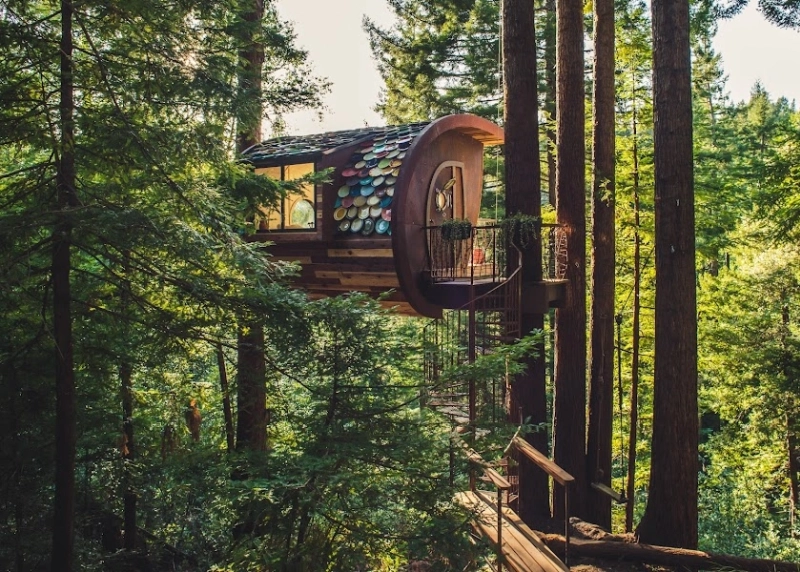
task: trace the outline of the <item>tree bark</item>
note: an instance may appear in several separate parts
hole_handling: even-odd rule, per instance
[[[795,527],[797,508],[800,503],[800,493],[798,479],[798,472],[800,472],[800,457],[798,453],[797,427],[795,421],[796,412],[794,396],[790,392],[786,397],[787,406],[785,418],[786,422],[787,468],[789,475],[789,497],[790,505],[789,524],[791,537],[796,537]],[[787,338],[790,327],[790,313],[787,293],[784,289],[781,293],[782,311],[781,346],[783,357],[783,374],[785,379],[786,387],[793,387],[792,370],[791,366],[792,352],[787,343]]]
[[[237,425],[237,450],[266,450],[266,371],[264,357],[264,334],[263,323],[259,320],[245,319],[241,325],[238,334],[238,364]],[[260,141],[263,109],[260,102],[262,93],[262,70],[264,59],[264,49],[258,38],[260,23],[264,16],[264,0],[250,0],[250,5],[242,15],[246,25],[243,30],[239,55],[242,66],[239,72],[239,88],[241,100],[251,102],[252,107],[243,109],[237,118],[237,152],[240,153]]]
[[[222,344],[218,343],[216,347],[216,351],[220,381],[220,387],[222,394],[223,410],[225,426],[226,442],[229,453],[235,451],[235,437],[228,378],[223,349]]]
[[[135,451],[133,417],[132,366],[125,361],[120,368],[120,376],[122,388],[123,416],[123,452],[124,474],[123,515],[125,536],[124,537],[124,546],[126,550],[135,550],[136,546],[137,526],[136,512],[137,498],[136,489],[133,483],[133,476],[131,466],[135,458]]]
[[[557,87],[557,153],[556,186],[558,219],[566,238],[566,258],[559,261],[566,268],[567,290],[564,306],[556,310],[555,358],[554,449],[554,461],[576,479],[571,498],[573,513],[582,517],[585,513],[586,484],[585,441],[586,421],[586,311],[585,241],[586,237],[585,202],[584,80],[583,3],[579,0],[557,0],[557,63],[556,67]],[[563,489],[554,487],[553,512],[558,519],[563,517]]]
[[[264,331],[260,322],[255,322],[250,330],[244,331],[240,330],[238,340],[238,382],[237,405],[237,432],[236,447],[238,451],[267,451],[266,426],[266,368],[264,356]]]
[[[798,506],[800,503],[800,485],[798,477],[800,474],[800,451],[798,447],[798,442],[796,426],[792,414],[787,414],[787,444],[788,466],[790,485],[790,529],[792,537],[796,537],[796,522]]]
[[[60,155],[57,166],[57,191],[60,216],[53,233],[52,270],[53,302],[53,331],[56,355],[55,385],[56,389],[55,460],[55,483],[51,562],[51,570],[65,572],[73,571],[76,428],[76,410],[71,305],[71,225],[66,212],[77,203],[75,188],[76,178],[74,144],[74,113],[73,46],[72,31],[73,5],[70,0],[61,0],[60,73]]]
[[[555,120],[556,116],[556,80],[555,76],[556,58],[556,0],[545,0],[544,54],[545,80],[544,109],[547,116],[546,134],[547,140],[546,159],[548,174],[548,200],[551,206],[556,206],[556,160],[555,156],[556,138]]]
[[[800,565],[791,562],[746,558],[664,546],[622,542],[618,541],[570,539],[570,554],[594,558],[652,564],[676,568],[710,570],[716,569],[737,570],[746,570],[750,572],[800,572]],[[561,556],[564,552],[564,536],[552,534],[545,534],[540,537],[555,554]]]
[[[520,214],[541,216],[541,170],[539,160],[538,98],[534,5],[530,0],[502,0],[504,98],[506,215]],[[546,396],[544,346],[539,346],[537,358],[528,359],[525,372],[517,376],[510,390],[509,420],[515,424],[527,419],[532,424],[546,423]],[[546,475],[526,459],[521,461],[519,469],[519,510],[521,518],[528,524],[538,517],[549,517],[548,484]],[[541,280],[541,241],[536,241],[523,251],[522,270],[522,297],[531,284]],[[521,334],[525,335],[543,328],[543,315],[525,313],[521,321]],[[538,450],[547,451],[547,432],[537,432],[525,437]],[[509,254],[509,262],[515,264],[513,256]]]
[[[592,212],[593,217],[592,266],[590,387],[587,456],[588,480],[611,486],[612,464],[614,345],[615,249],[615,57],[614,0],[595,0],[593,4],[594,16],[594,32],[593,151]],[[589,487],[587,491],[587,518],[591,521],[611,529],[611,499]]]
[[[137,517],[136,513],[137,497],[132,467],[136,454],[134,436],[133,413],[134,402],[133,395],[133,368],[129,355],[123,355],[119,371],[121,386],[122,408],[122,446],[123,468],[123,500],[124,546],[125,550],[135,550],[137,541]],[[127,321],[129,312],[131,287],[129,277],[130,270],[129,257],[127,250],[123,256],[123,283],[120,297],[123,319]],[[125,339],[129,338],[129,329],[125,321],[123,328]]]
[[[649,495],[645,512],[638,528],[639,537],[646,542],[690,548],[697,547],[698,525],[697,492],[698,478],[697,333],[696,306],[692,132],[692,105],[689,30],[689,5],[687,0],[655,0],[652,4],[653,54],[656,278],[655,307],[655,352],[653,426]]]
[[[638,125],[635,91],[636,82],[634,77],[633,99],[632,130],[633,144],[632,148],[633,162],[634,227],[633,293],[632,340],[631,375],[628,452],[626,522],[626,532],[633,532],[633,519],[635,504],[635,482],[638,433],[639,358],[640,340],[640,318],[641,302],[640,298],[641,274],[641,256],[639,182]]]

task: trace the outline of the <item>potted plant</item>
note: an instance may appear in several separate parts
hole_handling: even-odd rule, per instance
[[[472,224],[469,220],[461,219],[445,219],[440,226],[442,239],[448,242],[465,240],[471,237],[472,233]]]
[[[534,242],[538,240],[541,224],[539,217],[531,215],[518,213],[509,216],[500,221],[501,232],[505,242],[519,247],[525,249]]]

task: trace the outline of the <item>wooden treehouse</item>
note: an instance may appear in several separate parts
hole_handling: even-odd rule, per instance
[[[287,196],[277,208],[265,212],[253,240],[275,243],[268,249],[275,259],[299,262],[302,269],[294,283],[315,298],[356,291],[377,295],[393,290],[385,301],[403,313],[438,318],[444,309],[466,308],[468,302],[507,281],[506,250],[499,240],[496,225],[477,226],[484,178],[483,147],[503,144],[502,128],[474,115],[450,115],[434,121],[398,126],[367,128],[298,137],[284,137],[268,140],[245,151],[245,157],[258,172],[279,180],[291,180],[313,172],[332,169],[331,182],[305,188],[302,193]],[[558,281],[554,266],[546,262],[543,266],[545,279],[530,290],[523,302],[543,313],[563,296],[563,281]],[[442,240],[440,226],[444,219],[469,219],[475,228],[469,237],[456,243]],[[552,252],[555,245],[547,241],[554,233],[544,232],[544,252]]]
[[[455,432],[467,433],[475,443],[477,428],[506,418],[507,378],[443,382],[442,373],[521,337],[521,314],[544,313],[564,299],[565,284],[556,262],[560,236],[555,226],[542,225],[536,241],[535,272],[523,272],[523,254],[513,243],[507,244],[496,224],[478,224],[484,178],[484,147],[503,144],[503,129],[488,121],[472,115],[452,115],[430,122],[407,125],[358,129],[304,137],[283,137],[262,142],[244,153],[257,171],[276,179],[288,180],[331,168],[330,182],[306,187],[301,193],[287,196],[277,208],[266,211],[252,240],[270,242],[269,251],[278,260],[299,262],[301,271],[294,283],[315,298],[355,291],[386,296],[385,303],[406,314],[435,318],[425,329],[425,368],[427,392],[420,402],[450,418]],[[480,491],[473,476],[469,492],[461,493],[456,500],[475,511],[474,530],[496,544],[501,561],[512,570],[566,570],[558,559],[533,540],[535,536],[513,512],[519,489],[514,460],[523,454],[566,488],[572,479],[523,440],[516,437],[501,468],[505,476],[484,465],[474,453],[470,455],[498,490],[495,501]],[[458,230],[451,220],[470,221]]]

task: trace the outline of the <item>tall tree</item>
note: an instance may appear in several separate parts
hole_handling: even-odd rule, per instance
[[[239,450],[265,451],[267,447],[266,366],[264,351],[264,331],[261,316],[243,316],[239,327],[238,338],[237,446]],[[239,50],[240,66],[238,73],[238,86],[241,110],[237,117],[237,129],[236,148],[237,154],[260,142],[263,112],[262,103],[262,77],[265,53],[260,34],[264,12],[264,0],[249,0],[243,6],[237,29],[236,38]]]
[[[586,414],[586,236],[584,152],[585,148],[583,5],[580,0],[557,0],[556,7],[557,30],[556,69],[556,118],[557,140],[556,189],[558,221],[566,238],[566,247],[561,264],[566,270],[565,277],[568,281],[565,305],[556,310],[556,318],[554,384],[555,390],[553,430],[554,460],[576,478],[571,503],[574,514],[584,515],[586,492],[585,448]],[[563,491],[557,487],[554,491],[554,514],[563,516]]]
[[[74,71],[73,62],[73,5],[71,0],[61,0],[60,66],[59,83],[60,94],[58,127],[61,135],[56,169],[59,218],[53,232],[52,276],[53,298],[53,333],[55,344],[56,425],[55,430],[56,466],[51,570],[70,572],[73,568],[76,429],[76,407],[71,304],[71,242],[72,226],[68,210],[78,206],[76,191]]]
[[[688,2],[684,0],[655,0],[652,4],[653,56],[656,272],[655,327],[655,358],[652,449],[650,483],[647,505],[637,532],[643,542],[695,549],[698,537],[698,491],[697,319],[695,276],[695,244],[692,133],[692,97]]]
[[[128,418],[131,395],[120,397],[118,373],[127,387],[138,380],[136,370],[113,371],[129,357],[123,327],[111,322],[124,322],[133,339],[146,341],[135,352],[153,351],[146,368],[161,367],[182,350],[182,341],[207,334],[215,324],[227,322],[246,302],[230,293],[247,278],[264,285],[274,278],[269,266],[235,236],[235,200],[218,192],[217,174],[230,168],[230,109],[236,105],[231,88],[238,58],[228,35],[217,33],[231,22],[231,3],[93,2],[20,2],[0,0],[0,67],[2,74],[0,121],[0,255],[13,283],[2,287],[4,330],[11,334],[1,355],[3,377],[26,370],[32,398],[20,401],[18,394],[2,401],[18,410],[22,436],[40,428],[55,429],[56,436],[30,452],[20,449],[15,463],[23,472],[16,481],[23,500],[3,509],[2,521],[16,520],[17,562],[23,562],[26,549],[38,558],[49,549],[29,544],[43,530],[52,531],[52,567],[61,571],[78,565],[85,554],[72,549],[76,445],[85,475],[94,474],[102,439],[119,435],[119,399]],[[317,100],[315,79],[295,76],[293,65],[285,65],[266,100],[275,102],[278,110]],[[275,18],[272,33],[275,61],[288,62],[292,43]],[[130,293],[130,314],[123,311],[115,290]],[[52,501],[51,467],[56,466],[54,513],[44,504]],[[43,361],[40,348],[52,339],[57,349]],[[51,400],[56,402],[57,423],[43,409]],[[86,486],[83,506],[94,506],[94,491]],[[56,371],[54,385],[52,372],[45,383],[39,368],[45,365]],[[37,458],[51,451],[57,460],[44,466]],[[106,485],[117,489],[122,472],[115,472]],[[132,286],[120,275],[129,260]],[[38,481],[36,492],[27,494],[24,487]],[[12,325],[24,316],[27,328]]]
[[[592,251],[590,386],[587,453],[588,480],[610,486],[612,466],[614,339],[615,260],[615,24],[613,0],[595,0],[593,4],[594,16],[593,109],[592,182]],[[589,489],[587,519],[611,529],[611,498]]]
[[[501,7],[503,52],[506,210],[507,215],[521,214],[541,216],[541,205],[539,146],[537,66],[533,2],[529,0],[503,0]],[[525,373],[518,375],[511,386],[509,420],[518,423],[525,420],[535,425],[546,422],[546,397],[544,351],[541,347],[536,359],[529,359]],[[536,517],[549,516],[548,488],[546,474],[524,459],[519,469],[520,497],[519,502],[520,516],[530,524]],[[536,241],[523,251],[523,299],[526,290],[542,279],[541,258],[541,242]],[[543,314],[522,312],[522,335],[543,329]],[[527,436],[528,441],[541,451],[547,451],[547,432],[537,432]]]
[[[556,64],[556,0],[545,0],[545,8],[543,32],[544,52],[543,60],[544,68],[544,103],[543,108],[546,114],[546,155],[548,190],[548,197],[551,205],[556,205],[556,158],[555,154],[556,142],[556,130],[555,126],[556,108],[556,80],[555,76]]]
[[[385,83],[386,89],[377,108],[390,123],[431,119],[450,113],[471,112],[494,120],[498,118],[502,95],[499,89],[499,30],[498,25],[499,3],[491,0],[391,0],[389,4],[396,17],[396,24],[389,30],[382,29],[373,22],[366,20],[365,26],[369,34],[373,53],[378,61],[378,69]]]

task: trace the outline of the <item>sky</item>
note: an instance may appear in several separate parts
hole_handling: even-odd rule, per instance
[[[293,22],[298,44],[307,51],[316,74],[327,78],[332,83],[331,91],[325,98],[326,109],[321,121],[315,112],[302,112],[287,116],[288,134],[306,134],[384,124],[383,119],[373,110],[379,99],[382,85],[362,22],[365,15],[384,27],[392,26],[393,15],[385,0],[277,0],[278,11],[283,19]],[[750,4],[741,15],[721,23],[713,45],[723,59],[723,67],[728,78],[727,89],[734,102],[746,100],[754,83],[759,80],[773,98],[784,96],[800,104],[800,75],[797,62],[800,57],[800,31],[780,29],[766,22],[756,8],[755,0],[751,0]]]

